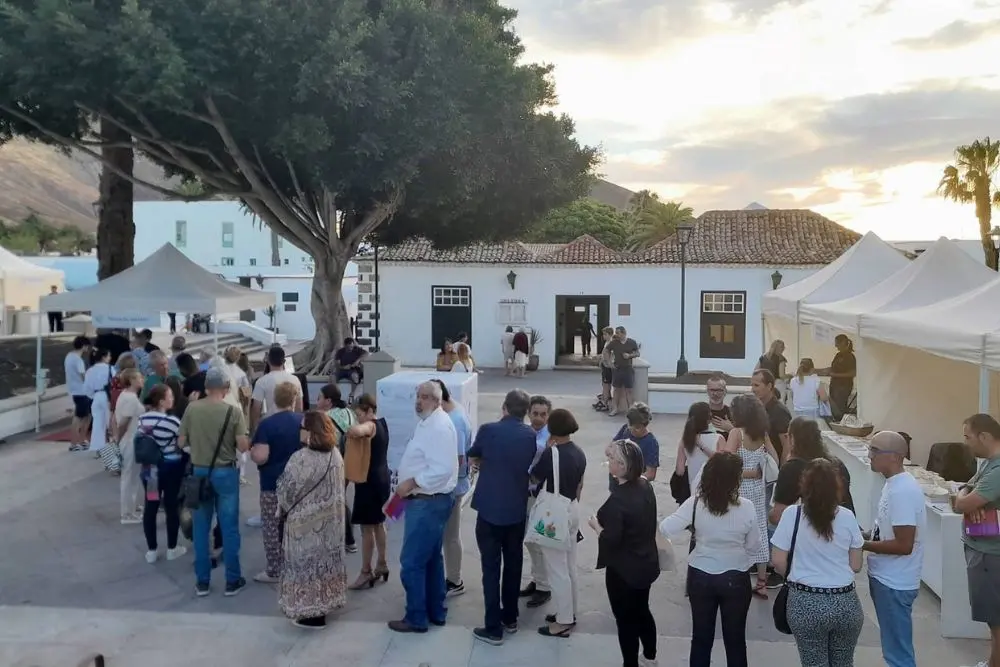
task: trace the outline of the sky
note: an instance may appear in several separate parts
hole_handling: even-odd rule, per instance
[[[935,192],[944,166],[952,160],[955,147],[986,136],[1000,137],[1000,0],[504,0],[520,12],[514,24],[526,45],[525,59],[553,64],[559,110],[575,118],[579,140],[602,148],[604,161],[598,170],[606,179],[634,190],[647,188],[670,200],[680,200],[696,210],[737,209],[756,201],[769,208],[808,208],[861,232],[874,231],[887,240],[927,240],[939,237],[976,238],[979,231],[972,206],[945,202]]]

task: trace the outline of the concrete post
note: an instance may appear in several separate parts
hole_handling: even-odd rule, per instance
[[[648,361],[640,357],[633,358],[634,379],[633,394],[633,402],[642,402],[648,405],[649,401],[649,371],[650,365]]]
[[[377,381],[400,371],[401,364],[396,358],[384,350],[380,350],[370,354],[364,361],[364,375],[363,388],[365,393],[376,396]]]

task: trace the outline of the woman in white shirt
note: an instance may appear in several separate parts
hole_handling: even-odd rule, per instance
[[[772,561],[776,571],[785,576],[788,589],[787,618],[798,648],[801,664],[813,667],[840,667],[853,665],[853,657],[864,621],[864,614],[855,587],[855,575],[862,567],[864,542],[855,514],[840,505],[841,476],[836,466],[826,459],[814,459],[801,477],[802,503],[785,508],[772,539]],[[789,558],[793,564],[788,572]]]
[[[471,351],[468,345],[464,343],[458,343],[456,346],[457,359],[451,368],[451,372],[473,373],[475,370],[474,362],[471,355]]]
[[[746,637],[746,622],[752,596],[750,579],[747,574],[760,548],[760,535],[754,503],[738,495],[743,473],[743,462],[740,456],[729,452],[719,452],[708,459],[701,471],[701,480],[693,495],[660,524],[660,532],[666,536],[682,533],[692,525],[697,536],[696,546],[688,558],[687,584],[693,625],[689,664],[693,667],[708,667],[711,663],[717,613],[721,613],[722,633],[729,667],[744,667],[748,665]]]
[[[142,504],[140,500],[142,488],[140,475],[142,467],[135,463],[134,448],[134,438],[140,418],[146,410],[138,397],[144,385],[144,377],[137,369],[128,369],[120,375],[125,388],[118,398],[115,408],[115,434],[121,456],[120,500],[121,524],[136,524],[141,523]]]
[[[714,430],[711,425],[712,414],[709,404],[705,402],[695,402],[690,406],[681,441],[678,446],[678,450],[676,458],[676,474],[683,475],[687,471],[689,483],[693,485],[704,465],[713,454],[720,449],[724,449],[725,439]]]
[[[91,400],[92,428],[89,450],[98,453],[106,445],[111,409],[109,398],[110,384],[113,374],[112,368],[110,364],[111,354],[107,349],[96,349],[92,358],[92,365],[87,370],[84,377],[84,392]]]
[[[809,358],[803,358],[800,362],[796,374],[790,381],[788,387],[791,397],[793,415],[815,419],[819,416],[820,404],[828,401],[828,396],[825,388],[816,371],[813,360]]]

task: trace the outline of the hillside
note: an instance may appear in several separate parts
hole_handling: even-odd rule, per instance
[[[16,139],[0,147],[0,219],[19,221],[31,213],[59,226],[73,226],[91,232],[95,231],[97,222],[92,203],[97,202],[100,166],[98,161],[80,153],[66,154],[48,146]],[[154,183],[164,182],[161,169],[141,158],[136,163],[136,172],[139,177]],[[156,200],[162,197],[146,188],[136,188],[136,200]]]

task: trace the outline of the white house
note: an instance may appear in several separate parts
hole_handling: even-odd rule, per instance
[[[583,362],[577,324],[586,317],[597,328],[622,325],[640,344],[653,373],[673,373],[681,348],[681,247],[676,235],[650,248],[636,253],[615,252],[587,235],[565,244],[532,244],[513,242],[439,251],[420,238],[379,252],[379,345],[408,365],[432,365],[444,339],[468,332],[478,365],[488,367],[503,366],[499,340],[506,325],[532,327],[542,338],[535,351],[542,369]],[[761,296],[778,285],[797,281],[837,258],[859,239],[859,235],[809,210],[765,210],[709,211],[697,219],[685,249],[684,353],[692,371],[715,371],[738,375],[750,373],[763,349]],[[371,346],[375,334],[373,261],[359,258],[359,343]]]
[[[198,264],[246,287],[274,292],[277,296],[273,326],[292,340],[311,339],[316,331],[310,309],[313,263],[307,254],[271,232],[269,227],[245,211],[237,201],[210,201],[196,202],[149,201],[134,203],[135,238],[134,249],[136,262],[140,262],[165,244],[170,243]],[[343,292],[348,311],[353,316],[357,311],[357,266],[353,262],[348,264],[343,286]],[[269,316],[263,312],[243,311],[238,318],[265,327],[271,326]]]

